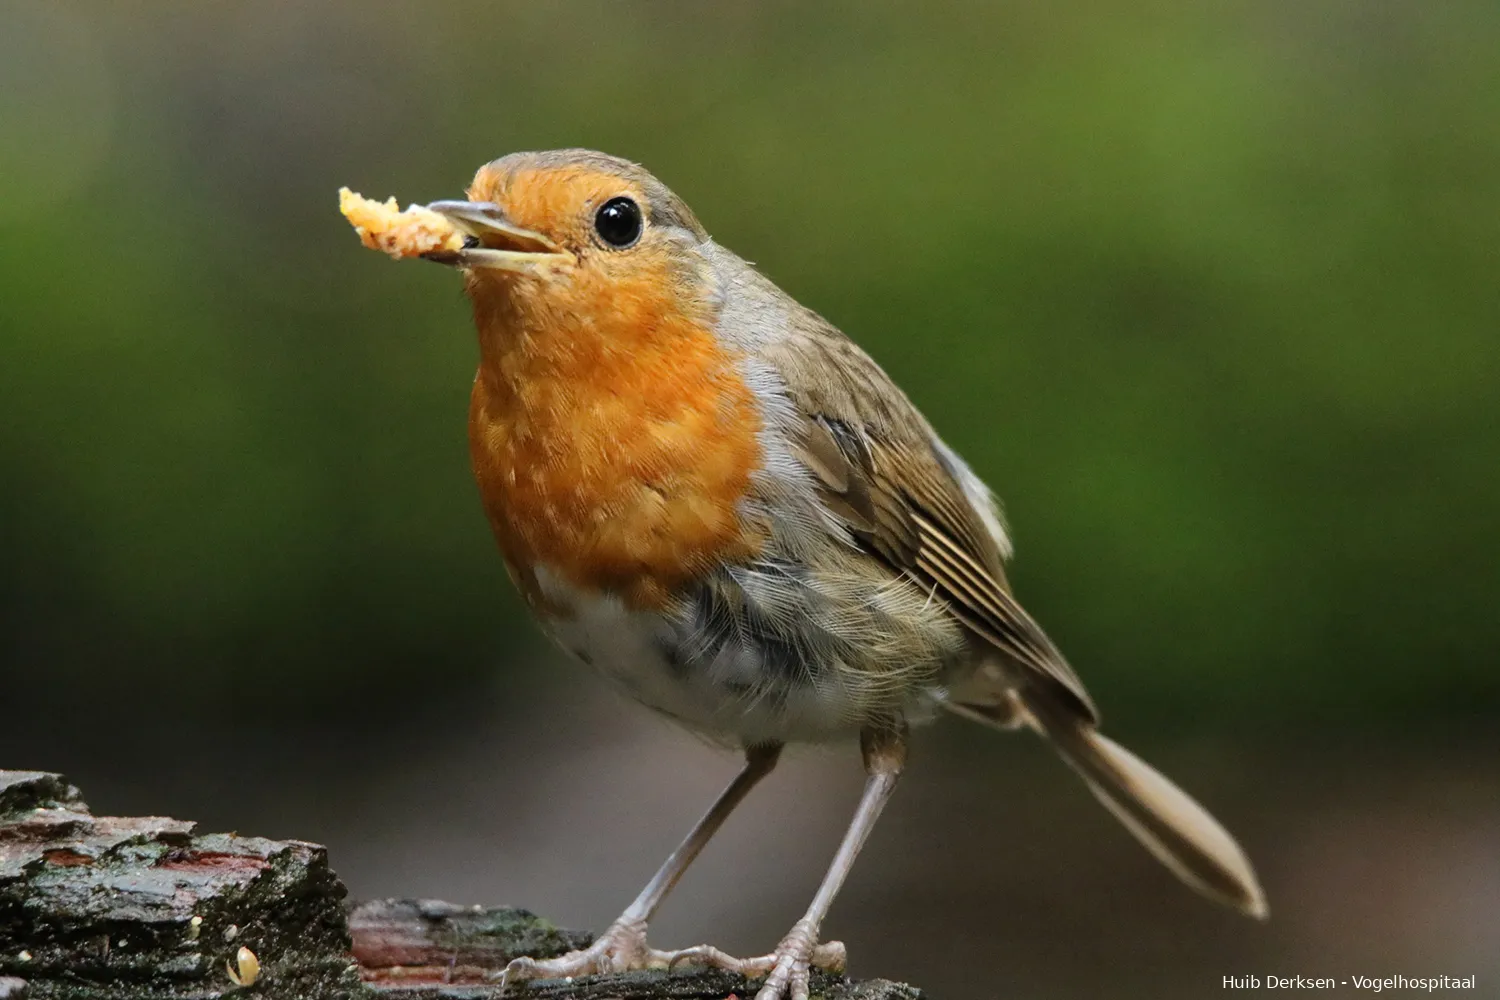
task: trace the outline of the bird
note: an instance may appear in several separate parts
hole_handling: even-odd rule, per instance
[[[544,631],[567,651],[647,707],[744,755],[741,770],[619,918],[588,947],[550,959],[516,958],[503,970],[503,983],[696,962],[764,979],[756,1000],[807,1000],[812,968],[844,969],[845,946],[821,938],[824,919],[904,770],[911,731],[947,713],[1002,730],[1030,730],[1048,741],[1107,809],[1164,865],[1191,887],[1256,919],[1267,916],[1267,901],[1248,858],[1226,829],[1175,784],[1099,731],[1099,712],[1073,668],[1014,595],[1004,570],[1013,546],[995,496],[879,365],[847,336],[711,237],[684,200],[635,162],[583,148],[513,153],[480,167],[462,199],[427,204],[463,238],[422,256],[461,271],[480,346],[467,428],[481,502],[511,578]],[[860,802],[809,908],[767,955],[739,959],[707,944],[665,952],[648,943],[646,928],[660,904],[726,818],[775,767],[785,745],[857,740],[866,774]]]

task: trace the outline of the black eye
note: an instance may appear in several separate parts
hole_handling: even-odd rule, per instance
[[[622,196],[613,198],[600,207],[595,218],[595,228],[601,238],[608,244],[617,248],[625,248],[635,243],[642,233],[642,214],[635,200]]]

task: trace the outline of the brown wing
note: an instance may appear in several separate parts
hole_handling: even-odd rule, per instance
[[[1034,620],[1013,598],[1004,575],[1000,545],[938,450],[933,431],[913,405],[869,357],[831,326],[810,320],[805,327],[767,350],[804,417],[798,455],[819,480],[823,501],[848,524],[858,542],[893,571],[908,576],[936,594],[968,629],[990,644],[1042,686],[1056,690],[1088,721],[1097,722],[1098,715],[1080,680]]]

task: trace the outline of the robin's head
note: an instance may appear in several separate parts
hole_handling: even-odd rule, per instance
[[[428,257],[466,270],[468,290],[477,308],[516,320],[554,320],[563,310],[580,315],[597,308],[631,312],[639,308],[674,308],[695,313],[712,293],[706,263],[698,249],[708,236],[685,203],[640,165],[586,149],[514,153],[481,167],[467,192],[469,200],[437,202],[428,206],[451,220],[468,237],[465,249],[432,254]]]

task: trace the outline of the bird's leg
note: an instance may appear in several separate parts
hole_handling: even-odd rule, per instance
[[[674,962],[696,962],[735,971],[747,976],[767,976],[755,1000],[808,1000],[810,967],[815,966],[841,972],[845,963],[845,949],[841,942],[818,943],[819,928],[895,786],[906,757],[906,728],[904,723],[893,726],[865,728],[860,735],[867,778],[862,798],[840,846],[808,910],[770,954],[750,959],[737,959],[709,946],[687,949],[674,955]]]
[[[682,953],[657,951],[647,944],[646,930],[649,920],[695,858],[751,789],[774,769],[781,751],[780,743],[747,748],[745,765],[630,905],[589,947],[550,959],[516,958],[508,964],[501,977],[502,991],[508,983],[536,978],[557,978],[671,965]]]

